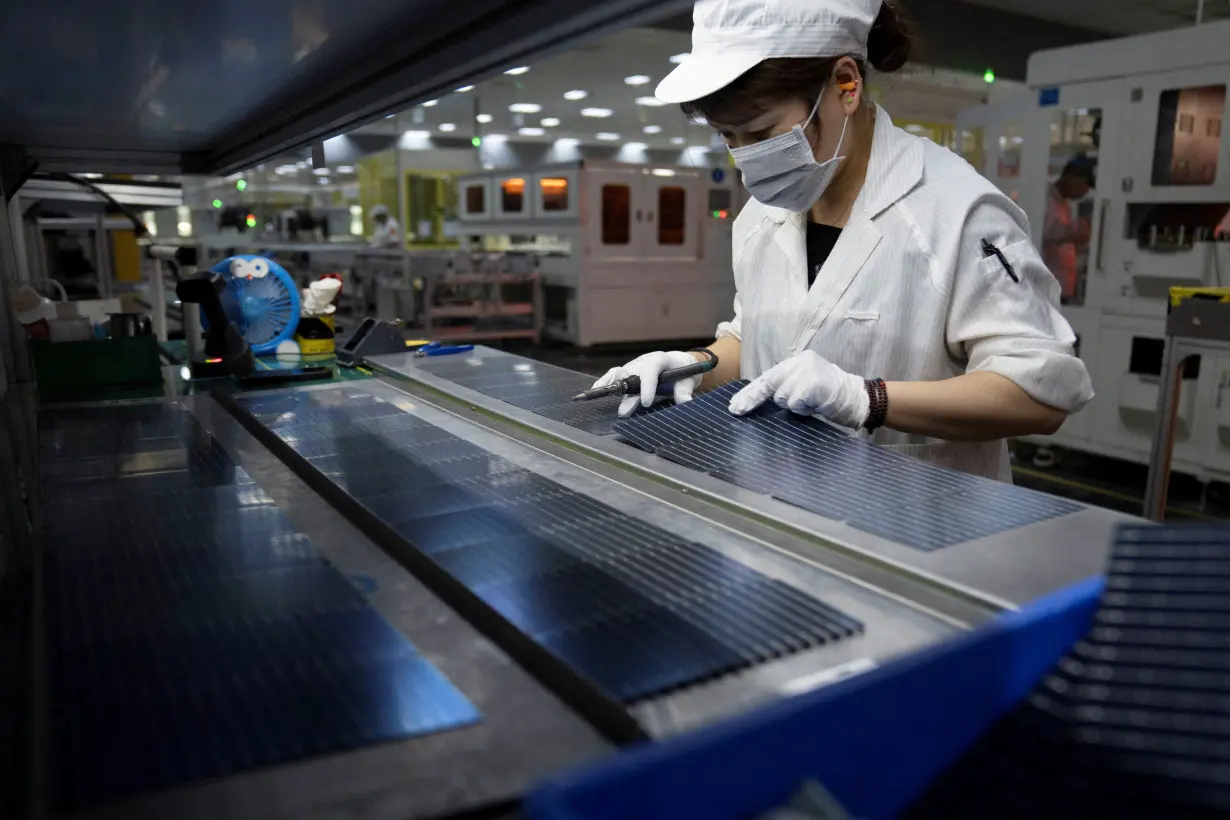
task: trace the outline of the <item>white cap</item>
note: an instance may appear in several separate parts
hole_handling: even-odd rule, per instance
[[[655,94],[663,102],[680,103],[700,99],[726,86],[767,58],[866,57],[868,36],[884,0],[699,0],[694,5],[693,51],[658,85]]]
[[[378,204],[372,208],[371,215],[372,217],[383,216],[389,216],[389,210],[384,204]]]

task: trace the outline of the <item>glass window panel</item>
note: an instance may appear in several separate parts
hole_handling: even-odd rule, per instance
[[[631,234],[631,188],[627,185],[606,184],[602,188],[602,205],[601,209],[602,221],[602,244],[607,245],[629,245]]]
[[[1103,111],[1098,108],[1057,109],[1052,115],[1048,161],[1048,190],[1042,246],[1044,261],[1061,285],[1061,299],[1064,304],[1082,305],[1085,301],[1091,246],[1091,234]]]
[[[504,180],[501,184],[501,206],[504,213],[522,213],[524,203],[525,183],[524,178],[511,178]]]
[[[1221,123],[1224,116],[1226,92],[1226,85],[1219,85],[1163,91],[1160,97],[1152,176],[1154,186],[1212,185],[1216,179],[1221,133]]]
[[[659,189],[658,204],[658,241],[660,245],[683,245],[685,241],[686,207],[686,193],[684,188],[675,186],[665,186]]]
[[[559,212],[568,210],[569,194],[569,181],[565,178],[544,178],[539,181],[540,186],[542,207],[544,212]]]
[[[467,185],[466,190],[465,206],[467,214],[479,214],[484,213],[486,208],[485,201],[485,193],[483,185]]]

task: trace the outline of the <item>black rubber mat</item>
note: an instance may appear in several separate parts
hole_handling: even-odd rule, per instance
[[[273,502],[181,406],[160,404],[44,413],[40,418],[45,527],[43,546],[54,792],[57,809],[66,811],[169,786],[315,755],[462,726],[479,718],[470,702],[405,640],[285,518]]]
[[[269,397],[242,397],[238,403],[420,551],[447,570],[507,620],[614,697],[625,702],[646,698],[772,658],[839,640],[862,631],[860,622],[786,584],[762,575],[712,549],[678,537],[513,464],[408,413],[394,425],[389,418],[391,404],[353,388]]]
[[[1119,532],[1108,571],[1106,589],[1090,631],[1039,685],[1029,699],[995,727],[951,768],[914,807],[911,817],[1088,817],[1177,818],[1230,816],[1230,594],[1230,525],[1169,527],[1125,527]]]
[[[748,382],[736,382],[705,394],[684,405],[616,423],[615,432],[635,446],[755,492],[759,492],[921,551],[932,551],[1076,512],[1080,506],[1059,498],[927,464],[848,435],[817,419],[797,416],[770,404],[740,419],[727,411],[730,398]]]

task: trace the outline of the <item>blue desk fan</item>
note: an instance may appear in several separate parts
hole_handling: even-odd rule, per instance
[[[274,352],[279,344],[292,338],[299,321],[301,304],[298,288],[291,277],[280,265],[265,257],[252,255],[242,255],[224,259],[210,269],[224,277],[226,288],[221,297],[223,308],[256,355]]]

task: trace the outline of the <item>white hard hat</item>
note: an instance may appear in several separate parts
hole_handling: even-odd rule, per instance
[[[389,216],[389,210],[384,204],[378,204],[372,208],[371,215],[372,217],[385,216]]]
[[[680,103],[700,99],[724,87],[766,59],[851,56],[866,57],[868,37],[884,0],[698,0],[694,7],[693,47],[691,53],[658,85],[655,94],[663,102]]]

